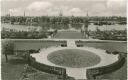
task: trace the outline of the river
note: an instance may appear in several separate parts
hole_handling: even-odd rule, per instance
[[[97,28],[101,30],[114,30],[112,29],[117,30],[125,30],[127,27],[127,25],[117,25],[119,24],[113,25],[105,25],[101,26],[90,24],[92,25],[89,25],[88,29],[92,31],[95,31],[96,29]],[[13,29],[20,31],[24,31],[33,30],[34,29],[38,30],[42,27],[37,26],[33,26],[19,25],[14,25],[2,23],[1,26],[2,28],[6,28]]]

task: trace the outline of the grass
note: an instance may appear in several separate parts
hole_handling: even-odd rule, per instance
[[[2,80],[18,80],[20,77],[21,72],[22,73],[24,65],[25,65],[25,62],[22,60],[15,58],[17,57],[12,56],[8,56],[9,60],[9,62],[7,63],[5,62],[5,58],[2,54],[1,59],[2,57],[1,68]],[[15,61],[19,60],[18,61],[18,62]],[[13,61],[14,61],[14,62],[13,63]],[[20,62],[20,63],[19,64],[19,62]]]
[[[33,42],[29,41],[31,42],[15,42],[15,46],[16,44],[15,48],[18,49],[16,48],[21,49],[37,49],[51,47],[52,46],[56,46],[60,44],[60,42],[44,42],[46,41],[42,42],[38,41],[37,42]]]
[[[78,44],[83,44],[85,46],[93,47],[107,50],[114,51],[116,51],[114,50],[121,52],[125,52],[121,54],[125,54],[126,57],[127,53],[127,43],[125,42],[98,42],[100,43],[96,42],[83,42]],[[111,73],[105,74],[100,76],[100,79],[115,80],[127,80],[127,58],[126,61],[124,65],[119,69]]]
[[[1,66],[1,75],[2,73],[1,77],[2,75],[2,80],[19,80],[21,78],[21,74],[23,71],[24,65],[27,63],[22,59],[20,59],[16,57],[11,55],[10,54],[8,63],[5,62],[5,58],[2,54],[1,59],[2,59]],[[31,76],[29,80],[58,80],[56,75],[45,73],[41,72],[43,73],[40,75],[39,74],[35,76],[35,79],[34,76]]]
[[[98,64],[100,62],[100,58],[97,54],[96,56],[95,54],[84,50],[74,49],[64,49],[66,50],[61,50],[53,52],[53,53],[48,55],[48,58],[51,62],[61,66],[63,66],[75,68],[79,68],[92,66]]]
[[[127,60],[124,65],[119,69],[111,73],[106,74],[99,76],[101,80],[102,79],[115,80],[127,80]]]
[[[33,40],[22,40],[18,39],[20,40],[12,40],[14,41],[15,49],[16,50],[28,50],[33,49],[37,50],[43,48],[47,48],[53,46],[60,46],[62,42],[63,43],[65,42],[61,41],[50,41],[36,40],[31,39]],[[3,45],[4,43],[4,41],[6,40],[2,40]]]
[[[81,44],[85,46],[93,47],[102,49],[106,50],[113,51],[125,52],[126,54],[127,50],[127,43],[125,42],[82,42],[78,43]]]
[[[55,38],[62,39],[82,39],[82,34],[80,32],[70,31],[71,32],[67,31],[60,31],[62,32],[58,32],[55,36]]]
[[[2,57],[1,68],[2,80],[15,80],[19,79],[20,76],[22,71],[23,71],[23,68],[25,63],[24,61],[13,56],[9,56],[9,62],[7,63],[5,62],[5,58],[2,54],[2,56],[1,59]],[[100,43],[94,42],[85,42],[81,44],[84,44],[84,46],[89,46],[97,48],[99,48],[107,50],[115,50],[123,52],[127,52],[127,45],[125,41],[125,43],[117,42],[98,42]],[[35,41],[37,40],[33,41],[29,41],[23,40],[25,41],[19,40],[15,42],[15,47],[18,49],[31,49],[35,48],[37,49],[41,47],[44,48],[44,47],[55,46],[61,44],[61,42],[51,42]],[[126,80],[127,74],[126,76],[127,72],[126,73],[127,69],[127,63],[125,63],[122,68],[121,68],[114,72],[107,74],[101,76],[101,78],[109,79],[110,80],[115,79]],[[44,73],[43,75],[39,76],[38,75],[36,79],[38,80],[42,80],[55,79],[55,77],[53,75]],[[40,79],[37,79],[38,78]]]

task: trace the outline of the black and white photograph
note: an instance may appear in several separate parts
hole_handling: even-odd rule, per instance
[[[0,80],[127,80],[127,0],[0,0],[1,7],[0,8],[0,14],[1,20],[0,24],[1,30],[1,37],[0,42],[1,48],[1,73]]]

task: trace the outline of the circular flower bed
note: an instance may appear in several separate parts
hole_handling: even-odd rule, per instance
[[[91,52],[85,50],[73,49],[62,49],[64,50],[60,50],[53,52],[47,56],[48,60],[53,63],[57,65],[62,66],[74,68],[82,68],[86,67],[93,66],[99,63],[101,59],[100,58],[99,56]]]

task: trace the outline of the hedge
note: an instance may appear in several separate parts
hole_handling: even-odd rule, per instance
[[[78,43],[77,47],[83,47],[85,45],[79,44]]]
[[[28,62],[29,60],[29,65],[39,70],[47,73],[59,75],[64,77],[62,78],[66,78],[67,74],[66,76],[66,69],[64,68],[56,67],[47,65],[42,63],[36,62],[35,58],[34,58],[30,56]]]
[[[117,60],[116,62],[106,66],[98,67],[89,69],[88,68],[86,73],[87,75],[87,79],[95,79],[96,77],[96,76],[108,73],[112,72],[122,67],[125,62],[125,57],[124,57],[120,54],[119,54],[118,58],[118,62]]]
[[[61,44],[61,47],[67,47],[67,44]]]

